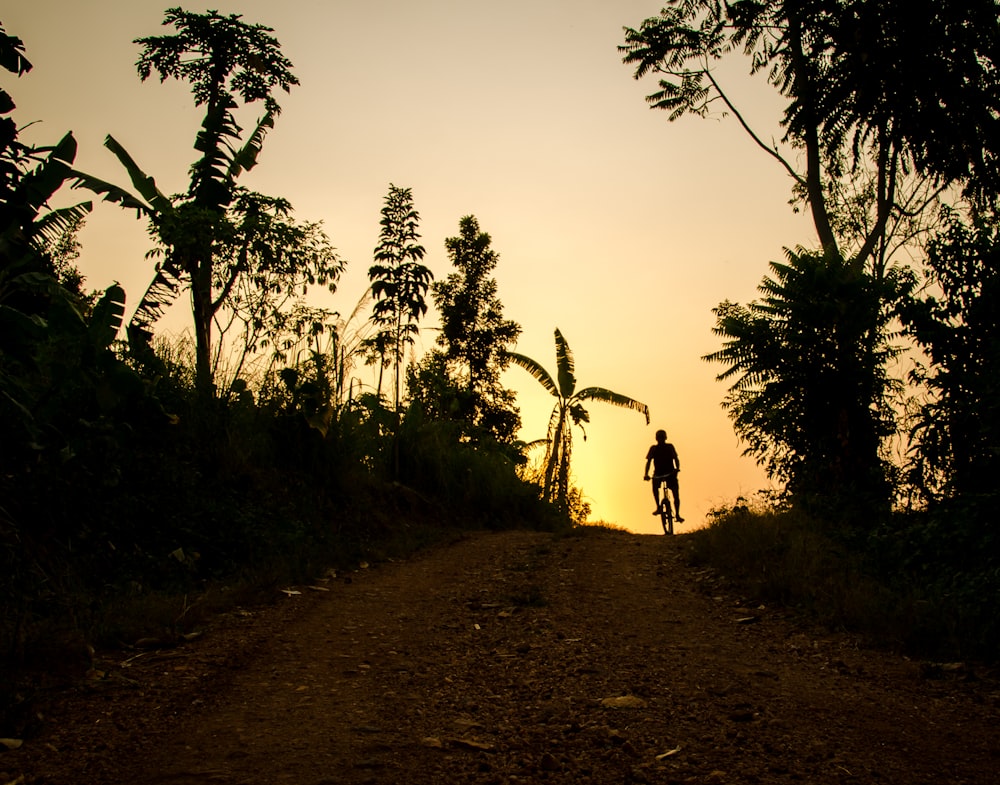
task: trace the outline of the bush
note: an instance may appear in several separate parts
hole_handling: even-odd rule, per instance
[[[796,610],[831,628],[857,633],[873,644],[932,657],[995,656],[996,630],[995,606],[1000,582],[1000,572],[979,571],[971,575],[940,563],[933,571],[926,562],[918,564],[913,558],[914,521],[908,524],[911,540],[887,538],[885,528],[872,538],[866,548],[852,550],[822,533],[822,528],[800,512],[776,510],[764,504],[753,506],[741,505],[714,511],[710,525],[689,535],[691,560],[697,565],[712,567],[751,602],[777,604]]]

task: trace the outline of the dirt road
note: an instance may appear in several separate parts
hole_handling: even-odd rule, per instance
[[[90,681],[47,706],[43,730],[14,751],[0,752],[0,782],[77,784],[293,783],[297,785],[503,783],[870,783],[991,785],[1000,773],[1000,686],[981,669],[955,665],[942,668],[860,648],[847,636],[819,634],[775,609],[744,607],[708,574],[685,566],[681,538],[602,532],[568,537],[529,533],[478,534],[402,562],[381,564],[323,580],[263,610],[236,612],[216,621],[200,640],[164,650],[102,658]]]

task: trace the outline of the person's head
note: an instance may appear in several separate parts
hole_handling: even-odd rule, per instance
[[[667,437],[666,431],[662,429],[656,431],[655,438],[658,443],[663,443],[666,441]]]

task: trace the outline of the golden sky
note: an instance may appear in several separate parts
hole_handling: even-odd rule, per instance
[[[574,434],[574,472],[599,519],[639,532],[657,532],[648,484],[642,482],[643,458],[657,428],[665,428],[681,457],[682,531],[700,525],[709,509],[767,486],[765,477],[742,450],[720,405],[726,388],[714,379],[720,369],[699,359],[718,348],[711,309],[724,299],[746,302],[785,247],[816,245],[810,224],[789,207],[790,179],[776,163],[753,145],[731,116],[668,122],[666,112],[648,109],[643,97],[655,89],[655,81],[635,82],[617,50],[625,26],[635,27],[661,8],[657,0],[309,0],[229,0],[182,4],[189,11],[217,10],[272,27],[302,84],[279,98],[283,110],[245,186],[291,200],[299,220],[320,221],[349,266],[331,306],[349,313],[365,289],[388,183],[412,189],[429,266],[439,278],[452,271],[443,245],[464,215],[475,215],[501,257],[495,273],[506,315],[523,326],[517,349],[555,372],[554,329],[559,327],[574,352],[579,386],[604,386],[649,404],[652,424],[633,412],[593,403],[587,435]],[[80,143],[78,167],[125,186],[128,179],[101,142],[110,132],[167,194],[185,190],[200,114],[181,83],[139,82],[136,37],[172,32],[159,24],[172,0],[34,0],[9,6],[0,17],[8,34],[22,38],[35,69],[17,82],[3,78],[18,107],[14,115],[29,141],[51,144],[71,129]],[[93,289],[121,281],[134,305],[152,276],[145,226],[112,205],[98,205],[83,233],[80,266]],[[769,87],[745,78],[743,60],[721,76],[763,139],[779,138],[780,100]],[[526,441],[544,437],[551,401],[525,371],[512,367],[504,381],[519,392]],[[250,126],[260,112],[255,106],[243,123]],[[433,332],[423,331],[424,347],[433,344]]]

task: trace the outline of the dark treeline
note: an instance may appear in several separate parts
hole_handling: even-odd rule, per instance
[[[768,501],[719,511],[713,542],[719,547],[730,530],[732,552],[756,542],[738,569],[729,553],[729,565],[759,583],[769,581],[794,558],[809,561],[796,539],[807,535],[825,543],[827,573],[839,552],[860,571],[871,596],[872,578],[909,600],[896,606],[897,615],[930,613],[938,618],[919,635],[897,632],[937,650],[995,656],[1000,637],[1000,541],[996,530],[1000,450],[1000,389],[998,159],[1000,148],[1000,21],[994,0],[931,2],[848,0],[808,2],[682,0],[626,32],[621,51],[638,79],[654,74],[660,82],[647,101],[676,118],[724,112],[735,116],[752,141],[791,176],[794,205],[811,216],[818,241],[814,248],[795,247],[762,278],[759,299],[745,305],[726,301],[715,310],[722,347],[704,359],[724,367],[718,378],[729,385],[724,404],[745,447],[782,491]],[[749,72],[760,73],[784,100],[781,144],[766,140],[748,123],[713,66],[725,59],[743,59]],[[809,603],[829,586],[798,581]]]
[[[198,617],[191,604],[215,587],[270,587],[319,575],[329,567],[407,550],[464,527],[565,527],[571,524],[569,505],[542,499],[517,436],[520,420],[513,394],[499,383],[520,328],[504,316],[492,272],[498,258],[474,217],[463,218],[447,249],[456,272],[437,283],[422,262],[418,216],[409,189],[389,186],[370,273],[371,287],[352,317],[309,305],[304,296],[313,285],[335,290],[344,266],[319,224],[298,222],[287,200],[243,188],[239,176],[256,164],[268,132],[281,112],[275,96],[298,83],[270,30],[232,16],[166,11],[169,34],[139,40],[138,76],[183,80],[204,112],[186,192],[167,197],[139,163],[143,151],[128,152],[110,135],[105,145],[121,164],[123,187],[74,169],[76,145],[71,132],[49,147],[21,143],[11,94],[0,92],[0,582],[0,657],[29,665],[94,644],[132,643],[142,635],[179,635]],[[155,277],[132,310],[120,285],[89,293],[75,264],[80,251],[77,234],[93,202],[51,210],[50,200],[75,188],[128,210],[147,223],[157,259]],[[404,383],[406,356],[431,297],[443,317],[436,350]],[[180,296],[189,297],[193,342],[167,341],[154,332],[156,321]],[[26,46],[0,29],[0,66],[18,77],[31,71]],[[261,120],[246,133],[235,120],[238,108],[262,106]],[[378,387],[362,386],[355,372],[363,363],[378,364]]]

